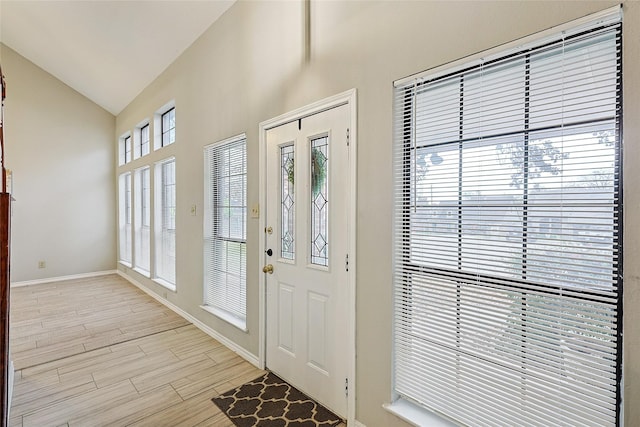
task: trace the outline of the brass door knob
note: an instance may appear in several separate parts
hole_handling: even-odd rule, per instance
[[[265,273],[273,274],[273,271],[274,269],[272,264],[268,264],[264,266],[262,270],[264,274]]]

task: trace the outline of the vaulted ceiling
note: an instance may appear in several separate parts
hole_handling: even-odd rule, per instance
[[[235,0],[224,0],[122,1],[118,0],[50,1],[0,0],[0,41],[40,67],[115,115],[127,105],[233,4]]]

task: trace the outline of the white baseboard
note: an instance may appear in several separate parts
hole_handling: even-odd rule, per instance
[[[259,368],[259,358],[234,342],[213,329],[188,313],[165,299],[156,294],[133,278],[118,270],[116,273],[149,295],[153,298],[173,311],[177,314],[193,324],[205,333],[218,341],[247,361],[253,365]]]
[[[355,420],[354,425],[356,427],[366,427],[366,425],[365,425],[359,421],[357,420]]]
[[[94,277],[102,276],[116,273],[116,270],[105,270],[107,271],[102,271],[63,276],[33,280],[16,282],[11,282],[11,287],[17,287],[41,284],[55,282],[78,279]]]

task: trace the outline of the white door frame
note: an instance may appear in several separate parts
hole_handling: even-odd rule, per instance
[[[267,160],[266,134],[268,130],[342,105],[348,105],[350,113],[349,138],[349,176],[348,249],[349,258],[348,285],[348,344],[346,350],[346,355],[348,362],[348,376],[347,421],[350,426],[355,422],[356,358],[356,221],[357,213],[356,209],[357,147],[357,128],[356,88],[347,91],[265,121],[259,123],[259,198],[261,210],[264,214],[260,216],[259,248],[261,256],[260,269],[265,262],[266,239],[265,238],[267,194],[266,184]],[[263,370],[266,366],[266,333],[267,329],[266,304],[266,284],[265,275],[260,270],[259,281],[259,367]]]

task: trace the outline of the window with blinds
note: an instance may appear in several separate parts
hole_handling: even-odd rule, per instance
[[[129,265],[131,264],[132,256],[132,207],[131,192],[132,188],[131,183],[131,172],[120,174],[119,181],[119,254],[120,262]]]
[[[394,392],[397,397],[464,425],[567,425],[618,425],[622,352],[621,323],[622,282],[621,127],[621,27],[619,11],[531,45],[433,75],[427,74],[395,83],[394,184]]]
[[[156,165],[156,171],[155,184],[156,189],[155,198],[156,206],[155,227],[156,231],[155,236],[155,251],[156,255],[155,274],[156,278],[159,279],[161,284],[166,285],[171,289],[175,289],[176,277],[175,269],[176,261],[176,188],[175,159],[173,158],[161,162]]]
[[[246,136],[242,135],[206,147],[204,152],[205,162],[204,263],[204,308],[209,310],[235,325],[244,329],[246,320],[246,222],[247,218],[246,195],[247,181]]]
[[[134,256],[135,268],[142,273],[149,276],[150,268],[150,220],[151,216],[150,201],[150,193],[151,189],[150,180],[150,169],[148,166],[135,171],[134,181],[135,195],[134,201],[135,211],[135,233],[135,247]]]

